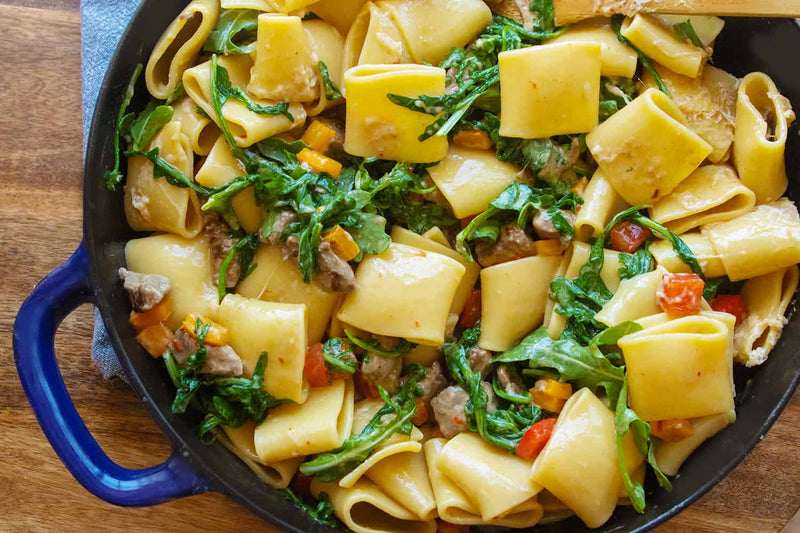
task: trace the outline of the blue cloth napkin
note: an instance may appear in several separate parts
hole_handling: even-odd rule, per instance
[[[123,32],[142,0],[81,0],[80,10],[81,14],[82,56],[82,96],[84,143],[85,147],[93,114],[100,88],[111,59]],[[117,377],[125,379],[123,371],[97,309],[95,315],[95,324],[91,355],[93,361],[106,379]]]

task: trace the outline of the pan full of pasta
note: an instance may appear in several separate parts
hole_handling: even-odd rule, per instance
[[[558,27],[551,1],[491,2],[479,0],[145,0],[119,46],[100,95],[85,163],[85,241],[71,259],[39,285],[18,314],[14,338],[19,374],[38,419],[64,464],[89,491],[117,505],[150,505],[210,490],[221,491],[285,531],[466,532],[473,526],[543,531],[644,531],[680,512],[731,471],[766,433],[798,385],[800,320],[791,314],[800,276],[800,217],[795,203],[800,149],[791,103],[800,103],[800,77],[784,51],[800,47],[800,33],[792,20],[644,14],[616,15]],[[96,302],[131,385],[174,444],[175,453],[163,465],[127,471],[110,460],[84,427],[60,379],[52,341],[61,318],[82,302]]]

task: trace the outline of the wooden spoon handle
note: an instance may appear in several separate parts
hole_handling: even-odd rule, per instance
[[[554,0],[556,23],[562,25],[597,16],[608,16],[619,13],[627,15],[643,12],[678,14],[760,17],[782,17],[791,18],[800,17],[800,0]]]

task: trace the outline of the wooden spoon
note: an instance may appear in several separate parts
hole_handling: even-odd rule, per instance
[[[608,16],[619,13],[631,16],[637,13],[652,13],[760,17],[778,17],[793,18],[800,17],[800,0],[554,0],[556,23],[562,25],[597,16]]]

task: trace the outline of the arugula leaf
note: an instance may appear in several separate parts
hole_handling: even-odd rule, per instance
[[[342,94],[340,89],[331,79],[327,65],[323,61],[319,61],[318,66],[320,72],[326,99],[330,102],[336,101],[342,98]]]
[[[546,328],[542,327],[525,337],[515,346],[506,352],[493,357],[493,362],[528,362],[530,368],[553,370],[557,371],[562,381],[570,381],[578,388],[587,387],[596,392],[602,387],[610,399],[615,402],[624,381],[624,370],[615,366],[597,350],[583,346],[573,339],[565,338],[554,340],[549,337]]]
[[[425,378],[426,372],[421,366],[415,364],[409,367],[410,376],[394,397],[390,398],[384,389],[379,388],[382,399],[386,402],[359,434],[350,436],[339,449],[321,454],[309,461],[304,462],[299,469],[302,474],[315,477],[325,482],[335,481],[345,476],[365,461],[374,450],[398,432],[408,433],[412,428],[410,420],[416,412],[415,398],[422,393],[417,384]]]
[[[697,34],[689,18],[685,21],[674,25],[673,27],[675,36],[678,41],[683,42],[688,41],[697,47],[705,51],[705,47],[702,41]]]
[[[541,32],[552,32],[557,29],[555,22],[555,11],[553,3],[553,0],[532,0],[529,5],[529,9],[533,15],[533,30]]]
[[[232,9],[223,11],[219,18],[217,26],[211,33],[204,46],[203,51],[212,53],[228,55],[249,54],[256,50],[256,44],[255,40],[258,24],[259,11],[247,9]],[[254,40],[250,44],[244,45],[236,44],[250,39]]]
[[[355,355],[347,342],[340,338],[333,337],[327,340],[323,345],[323,357],[327,366],[330,371],[350,374],[354,374],[358,367],[358,362]]]
[[[564,29],[540,30],[529,30],[517,21],[495,14],[492,22],[475,41],[466,48],[455,49],[440,63],[440,67],[448,70],[449,79],[458,87],[449,93],[442,96],[421,95],[416,97],[409,97],[393,94],[386,95],[390,101],[405,108],[438,117],[426,129],[418,140],[423,141],[434,136],[445,136],[452,132],[466,116],[468,112],[480,102],[485,105],[497,96],[499,80],[498,56],[501,52],[539,44],[542,40],[560,35]],[[547,13],[542,11],[541,15],[546,25]],[[540,1],[535,3],[547,4]]]
[[[258,234],[254,233],[247,236],[241,239],[231,248],[221,264],[217,282],[217,287],[219,303],[222,303],[224,297],[228,294],[227,281],[227,274],[230,265],[237,255],[241,255],[241,269],[243,274],[241,279],[246,278],[252,271],[252,261],[257,247],[259,243]]]
[[[573,193],[568,193],[559,197],[553,189],[547,188],[536,189],[518,181],[514,181],[505,188],[489,205],[487,210],[477,216],[456,236],[456,250],[464,256],[470,262],[474,260],[468,243],[478,238],[493,241],[498,239],[502,222],[501,218],[515,217],[517,225],[521,228],[525,228],[538,210],[546,210],[554,224],[565,237],[572,238],[572,227],[566,220],[560,209],[569,209],[574,211],[576,206],[582,203],[582,199]]]
[[[651,60],[638,48],[625,37],[622,35],[621,30],[625,15],[618,14],[611,17],[611,27],[616,34],[619,41],[636,52],[642,64],[649,73],[655,82],[658,88],[667,96],[672,97],[671,91],[664,83],[657,71]]]
[[[603,122],[630,103],[637,96],[638,92],[634,81],[626,78],[616,77],[610,78],[604,76],[601,80],[600,107],[600,122]]]
[[[216,79],[216,88],[220,95],[224,99],[223,103],[230,99],[237,100],[245,104],[248,109],[255,113],[263,115],[282,115],[292,122],[294,122],[294,117],[289,111],[289,104],[284,102],[271,106],[262,106],[254,102],[241,88],[232,86],[227,69],[221,66],[217,62],[216,67],[217,72]]]
[[[386,219],[379,215],[367,213],[360,213],[355,217],[357,220],[356,224],[347,227],[346,229],[359,247],[361,254],[376,255],[381,253],[387,249],[391,243],[391,238],[386,232]]]
[[[586,343],[605,327],[594,320],[594,315],[613,297],[601,276],[605,256],[604,251],[605,244],[611,231],[622,222],[631,221],[648,228],[655,234],[670,242],[678,255],[694,272],[703,277],[702,270],[691,250],[680,238],[667,228],[640,214],[644,206],[634,206],[617,214],[604,229],[591,247],[589,259],[581,268],[578,276],[573,280],[568,280],[561,276],[552,281],[550,287],[550,298],[559,304],[555,311],[568,319],[563,335]]]
[[[184,85],[182,81],[169,93],[165,102],[165,105],[170,106],[174,103],[183,98],[186,94]]]
[[[297,496],[290,488],[277,490],[278,492],[300,509],[304,511],[314,520],[320,524],[335,528],[341,525],[334,515],[334,509],[330,501],[329,495],[324,492],[320,493],[316,505],[312,505]]]
[[[144,68],[142,64],[138,64],[136,67],[123,96],[118,113],[114,135],[114,167],[110,170],[104,173],[103,178],[108,189],[114,192],[123,181],[124,177],[120,171],[120,139],[130,124],[134,117],[133,113],[128,113],[128,109],[135,93],[135,86]]]
[[[154,179],[164,177],[169,184],[182,188],[190,188],[202,195],[210,195],[212,190],[204,187],[196,183],[182,172],[178,168],[159,156],[159,148],[156,147],[149,151],[137,151],[129,150],[124,152],[125,157],[143,156],[152,162],[154,166]]]
[[[151,101],[132,123],[124,136],[130,151],[142,151],[162,128],[171,121],[174,114],[173,108],[167,105],[159,105],[157,101]]]
[[[482,384],[482,376],[480,372],[474,372],[469,365],[469,353],[477,344],[480,333],[480,323],[475,327],[464,331],[460,342],[446,342],[443,350],[452,378],[468,393],[470,398],[465,408],[465,414],[470,430],[478,432],[481,437],[489,443],[513,453],[525,432],[535,423],[543,417],[541,409],[537,406],[530,404],[525,405],[513,404],[508,409],[497,409],[491,413],[487,412],[488,395]]]
[[[618,272],[621,280],[629,279],[641,274],[649,273],[653,265],[653,257],[649,250],[652,239],[648,239],[642,247],[633,254],[619,253],[620,267]]]
[[[396,348],[391,350],[384,349],[377,340],[366,341],[360,338],[347,329],[345,329],[345,334],[350,341],[356,346],[365,350],[370,353],[389,358],[394,358],[399,357],[410,351],[418,345],[403,339],[401,340]]]
[[[592,339],[590,346],[609,346],[616,345],[622,337],[643,330],[642,326],[636,322],[626,321],[605,330]]]
[[[654,455],[654,447],[651,437],[649,424],[641,420],[638,416],[627,404],[627,380],[624,380],[617,401],[611,405],[615,405],[615,424],[618,458],[624,483],[634,508],[638,513],[643,513],[645,508],[645,494],[641,483],[631,481],[625,461],[623,450],[623,438],[626,433],[633,431],[634,442],[641,453],[646,456],[648,463],[653,468],[659,485],[667,491],[671,491],[672,487],[671,483],[664,473],[659,468]]]
[[[214,376],[200,374],[207,358],[207,349],[204,342],[211,324],[198,319],[194,329],[199,347],[194,353],[189,355],[185,365],[180,368],[169,349],[163,356],[166,369],[177,390],[172,409],[175,414],[184,414],[191,408],[204,418],[199,430],[200,438],[209,443],[215,440],[213,430],[220,425],[238,427],[251,420],[259,424],[264,420],[269,409],[287,402],[273,397],[264,388],[264,375],[267,363],[267,355],[264,351],[260,356],[252,379]]]
[[[530,404],[531,401],[530,394],[526,392],[522,394],[518,394],[506,391],[499,383],[497,372],[495,372],[492,377],[492,387],[494,392],[498,397],[510,402],[522,404]],[[511,365],[506,365],[508,371],[513,376],[518,377],[516,369]]]

